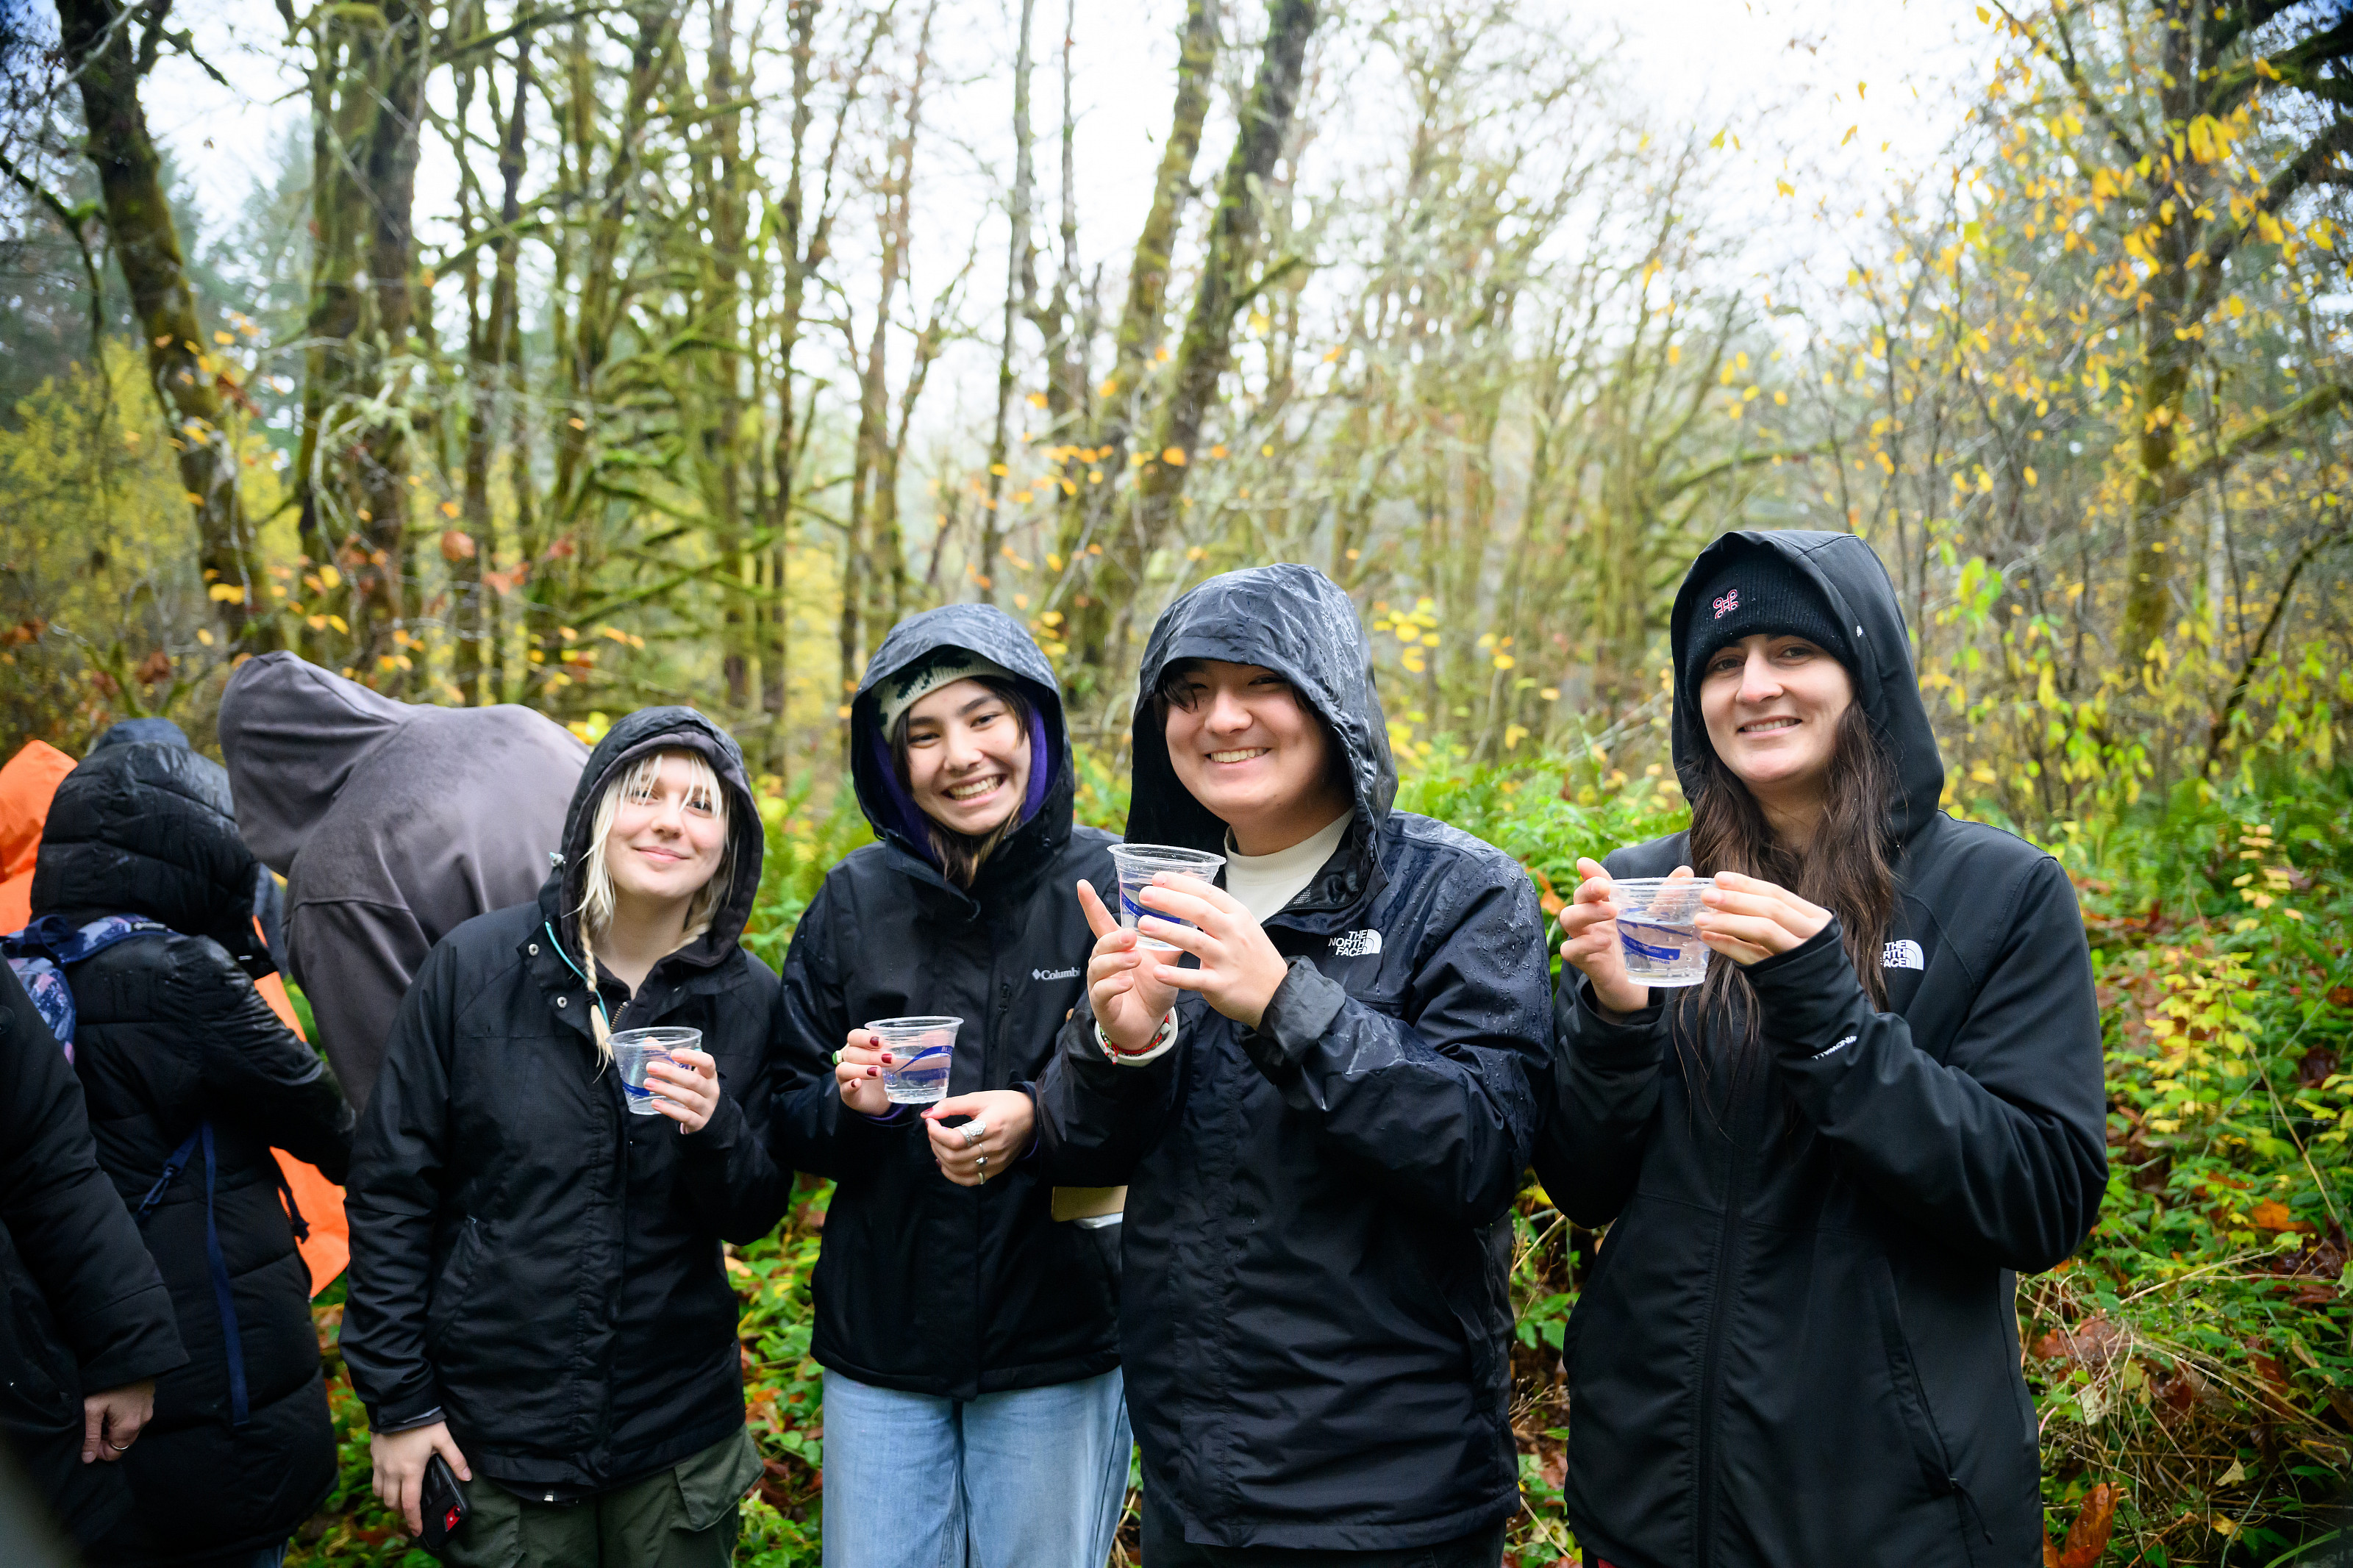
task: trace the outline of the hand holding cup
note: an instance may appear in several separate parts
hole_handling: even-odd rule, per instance
[[[1609,873],[1597,861],[1581,858],[1577,864],[1582,879],[1570,903],[1562,910],[1557,920],[1566,939],[1559,951],[1564,961],[1588,978],[1599,1005],[1615,1015],[1637,1012],[1649,1005],[1651,986],[1630,976],[1615,921],[1621,911],[1613,899],[1614,884]],[[1670,880],[1691,879],[1692,868],[1681,865],[1671,874]]]
[[[716,1110],[721,1093],[716,1076],[715,1058],[701,1049],[677,1049],[670,1052],[667,1060],[650,1060],[646,1068],[647,1087],[653,1091],[653,1103],[657,1111],[679,1122],[681,1134],[701,1131]]]
[[[1176,988],[1159,977],[1160,963],[1147,957],[1136,931],[1122,928],[1089,882],[1082,879],[1076,885],[1084,917],[1097,939],[1087,967],[1088,995],[1098,1025],[1117,1047],[1133,1052],[1145,1051],[1176,999]]]
[[[881,1074],[889,1057],[871,1030],[860,1028],[849,1031],[844,1048],[837,1054],[836,1076],[838,1088],[844,1104],[852,1110],[875,1119],[889,1116],[892,1111]]]

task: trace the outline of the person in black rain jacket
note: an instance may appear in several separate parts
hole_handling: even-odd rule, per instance
[[[968,1560],[989,1568],[1093,1568],[1106,1558],[1124,1501],[1132,1445],[1116,1359],[1117,1193],[1055,1193],[1035,1159],[1029,1095],[1081,990],[1081,969],[1092,939],[1070,884],[1110,876],[1109,833],[1071,824],[1073,779],[1067,730],[1053,671],[1018,624],[995,607],[957,604],[902,621],[872,658],[852,705],[851,765],[859,798],[880,839],[836,866],[797,929],[784,974],[780,1030],[780,1162],[836,1178],[815,1285],[814,1356],[826,1369],[825,1552],[830,1568]],[[922,1117],[884,1102],[870,1020],[923,1015],[961,1016],[948,1098]],[[944,1511],[906,1508],[908,1466],[965,1504]]]
[[[1045,1154],[1062,1181],[1129,1180],[1120,1342],[1144,1475],[1144,1556],[1157,1568],[1282,1561],[1303,1548],[1383,1563],[1494,1564],[1519,1498],[1509,1403],[1509,1212],[1549,1085],[1549,994],[1541,922],[1527,875],[1504,854],[1442,824],[1391,808],[1397,782],[1363,630],[1345,592],[1312,568],[1277,564],[1214,577],[1171,605],[1153,630],[1139,675],[1129,841],[1226,854],[1220,888],[1190,878],[1144,890],[1144,909],[1200,923],[1145,925],[1198,959],[1198,969],[1144,956],[1090,888],[1091,985],[1039,1090]]]
[[[403,1003],[360,1133],[348,1196],[353,1265],[342,1348],[375,1434],[376,1489],[417,1529],[419,1484],[431,1452],[446,1458],[473,1509],[445,1560],[463,1563],[723,1564],[733,1552],[739,1499],[761,1468],[744,1428],[735,1308],[720,1244],[756,1240],[780,1218],[787,1185],[765,1152],[773,974],[737,944],[759,881],[763,833],[737,745],[700,713],[674,707],[642,710],[617,722],[592,752],[567,814],[559,861],[535,901],[467,920],[436,945]],[[630,1114],[607,1041],[613,1032],[659,1025],[699,1028],[702,1050],[649,1072],[660,1116]]]
[[[123,1463],[136,1500],[131,1515],[88,1553],[101,1563],[243,1563],[282,1544],[335,1484],[334,1442],[304,1263],[297,1250],[273,1144],[340,1181],[348,1164],[353,1116],[331,1072],[272,1011],[252,982],[271,969],[252,921],[258,865],[237,835],[226,771],[191,750],[174,725],[152,720],[116,727],[60,784],[50,809],[31,890],[34,919],[78,929],[106,915],[141,916],[167,929],[118,942],[66,967],[78,1011],[74,1056],[100,1159],[126,1205],[142,1212],[145,1240],[169,1288],[188,1362],[159,1381],[154,1422]]]
[[[97,1162],[80,1086],[58,1037],[8,966],[0,963],[0,1082],[10,1086],[0,1097],[0,1439],[68,1540],[85,1546],[110,1530],[132,1505],[120,1463],[153,1416],[156,1378],[186,1362],[170,1297],[126,1207]]]
[[[2030,1564],[2042,1556],[2036,1419],[2021,1372],[2014,1279],[2063,1260],[2094,1224],[2105,1182],[2100,1020],[2073,889],[2053,859],[2008,834],[1939,813],[1943,774],[1890,580],[1869,547],[1844,533],[1730,534],[1700,555],[1672,609],[1674,754],[1694,827],[1589,863],[1564,926],[1557,1105],[1535,1163],[1551,1199],[1581,1225],[1610,1227],[1567,1329],[1571,1407],[1565,1506],[1581,1546],[1615,1568],[1813,1568],[1826,1563]],[[1671,993],[1629,978],[1610,903],[1611,878],[1664,876],[1684,867],[1722,879],[1698,922],[1717,954],[1702,986]]]

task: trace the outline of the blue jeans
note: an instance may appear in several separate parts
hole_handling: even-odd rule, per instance
[[[1124,1506],[1132,1441],[1121,1373],[1117,1369],[1088,1380],[958,1400],[875,1388],[827,1370],[823,1385],[823,1547],[826,1568],[1103,1568]]]

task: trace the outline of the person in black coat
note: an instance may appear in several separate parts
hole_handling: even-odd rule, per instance
[[[1943,773],[1892,585],[1875,553],[1852,535],[1795,531],[1727,535],[1694,562],[1672,610],[1674,761],[1694,812],[1691,829],[1580,864],[1585,879],[1565,911],[1557,1103],[1535,1162],[1546,1192],[1578,1224],[1609,1228],[1566,1335],[1571,1408],[1565,1500],[1579,1544],[1613,1568],[1799,1568],[1872,1562],[1949,1568],[2042,1559],[2037,1422],[2020,1368],[2015,1277],[2063,1260],[2094,1224],[2105,1182],[2104,1073],[2093,973],[2073,888],[2052,858],[2009,834],[1938,812]],[[1628,975],[1612,880],[1687,870],[1717,877],[1697,921],[1715,957],[1699,986],[1661,990]]]
[[[1030,1085],[1078,994],[1089,932],[1067,889],[1073,878],[1110,876],[1109,833],[1073,826],[1070,744],[1054,674],[1026,632],[997,608],[959,604],[916,616],[895,626],[871,661],[851,707],[851,763],[859,799],[881,839],[835,866],[797,927],[783,974],[778,1161],[836,1179],[816,1277],[812,1354],[826,1369],[825,1557],[831,1568],[893,1568],[904,1563],[969,1562],[988,1568],[1100,1568],[1120,1518],[1132,1449],[1115,1343],[1117,1192],[1056,1193],[1034,1159]],[[883,1097],[882,1054],[862,1023],[907,1015],[961,1016],[948,1098],[918,1115]],[[910,1506],[909,1475],[948,1507]]]
[[[737,1502],[762,1468],[744,1426],[735,1301],[721,1244],[758,1239],[781,1217],[788,1187],[765,1153],[774,975],[738,943],[759,882],[764,835],[737,746],[691,708],[641,710],[616,723],[590,755],[565,822],[560,855],[536,901],[469,919],[435,946],[402,1005],[361,1131],[347,1199],[353,1257],[342,1348],[373,1426],[376,1491],[416,1531],[425,1470],[437,1452],[448,1463],[472,1510],[444,1560],[501,1568],[524,1562],[659,1568],[728,1562],[738,1529]],[[648,1071],[650,1114],[630,1114],[612,1042],[616,1034],[653,1026],[699,1029],[701,1046]]]
[[[1214,577],[1171,605],[1153,631],[1140,669],[1128,840],[1225,855],[1219,884],[1165,875],[1141,892],[1139,929],[1180,951],[1153,952],[1113,924],[1094,888],[1080,889],[1095,932],[1088,990],[1038,1091],[1045,1155],[1059,1180],[1132,1180],[1125,1226],[1120,1345],[1144,1466],[1143,1557],[1155,1568],[1313,1562],[1493,1567],[1520,1502],[1510,1395],[1510,1212],[1549,1085],[1550,1017],[1542,920],[1527,874],[1511,858],[1454,828],[1392,807],[1397,781],[1363,629],[1345,593],[1312,568],[1277,564]]]
[[[334,1437],[310,1303],[309,1273],[297,1250],[273,1144],[340,1180],[348,1162],[353,1114],[325,1065],[273,1013],[252,982],[270,968],[253,923],[257,865],[237,833],[226,773],[170,731],[126,740],[111,732],[59,785],[47,820],[31,892],[36,923],[78,929],[106,916],[142,916],[164,929],[117,942],[66,968],[79,1014],[74,1056],[100,1159],[125,1205],[137,1211],[171,1297],[189,1360],[159,1381],[154,1423],[124,1464],[137,1502],[130,1516],[88,1552],[98,1563],[243,1563],[272,1555],[335,1485]]]
[[[153,1418],[156,1379],[186,1362],[168,1291],[123,1203],[100,1166],[86,1117],[83,1091],[58,1038],[6,963],[0,965],[0,1439],[68,1538],[83,1546],[110,1531],[132,1506],[120,1461]]]

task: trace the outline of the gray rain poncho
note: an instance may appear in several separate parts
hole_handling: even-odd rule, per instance
[[[241,836],[262,861],[288,879],[287,941],[290,971],[310,1003],[326,1054],[354,1105],[364,1108],[400,999],[436,942],[472,916],[531,900],[547,873],[588,749],[556,722],[519,705],[459,710],[397,702],[283,651],[248,659],[231,677],[218,716]]]

